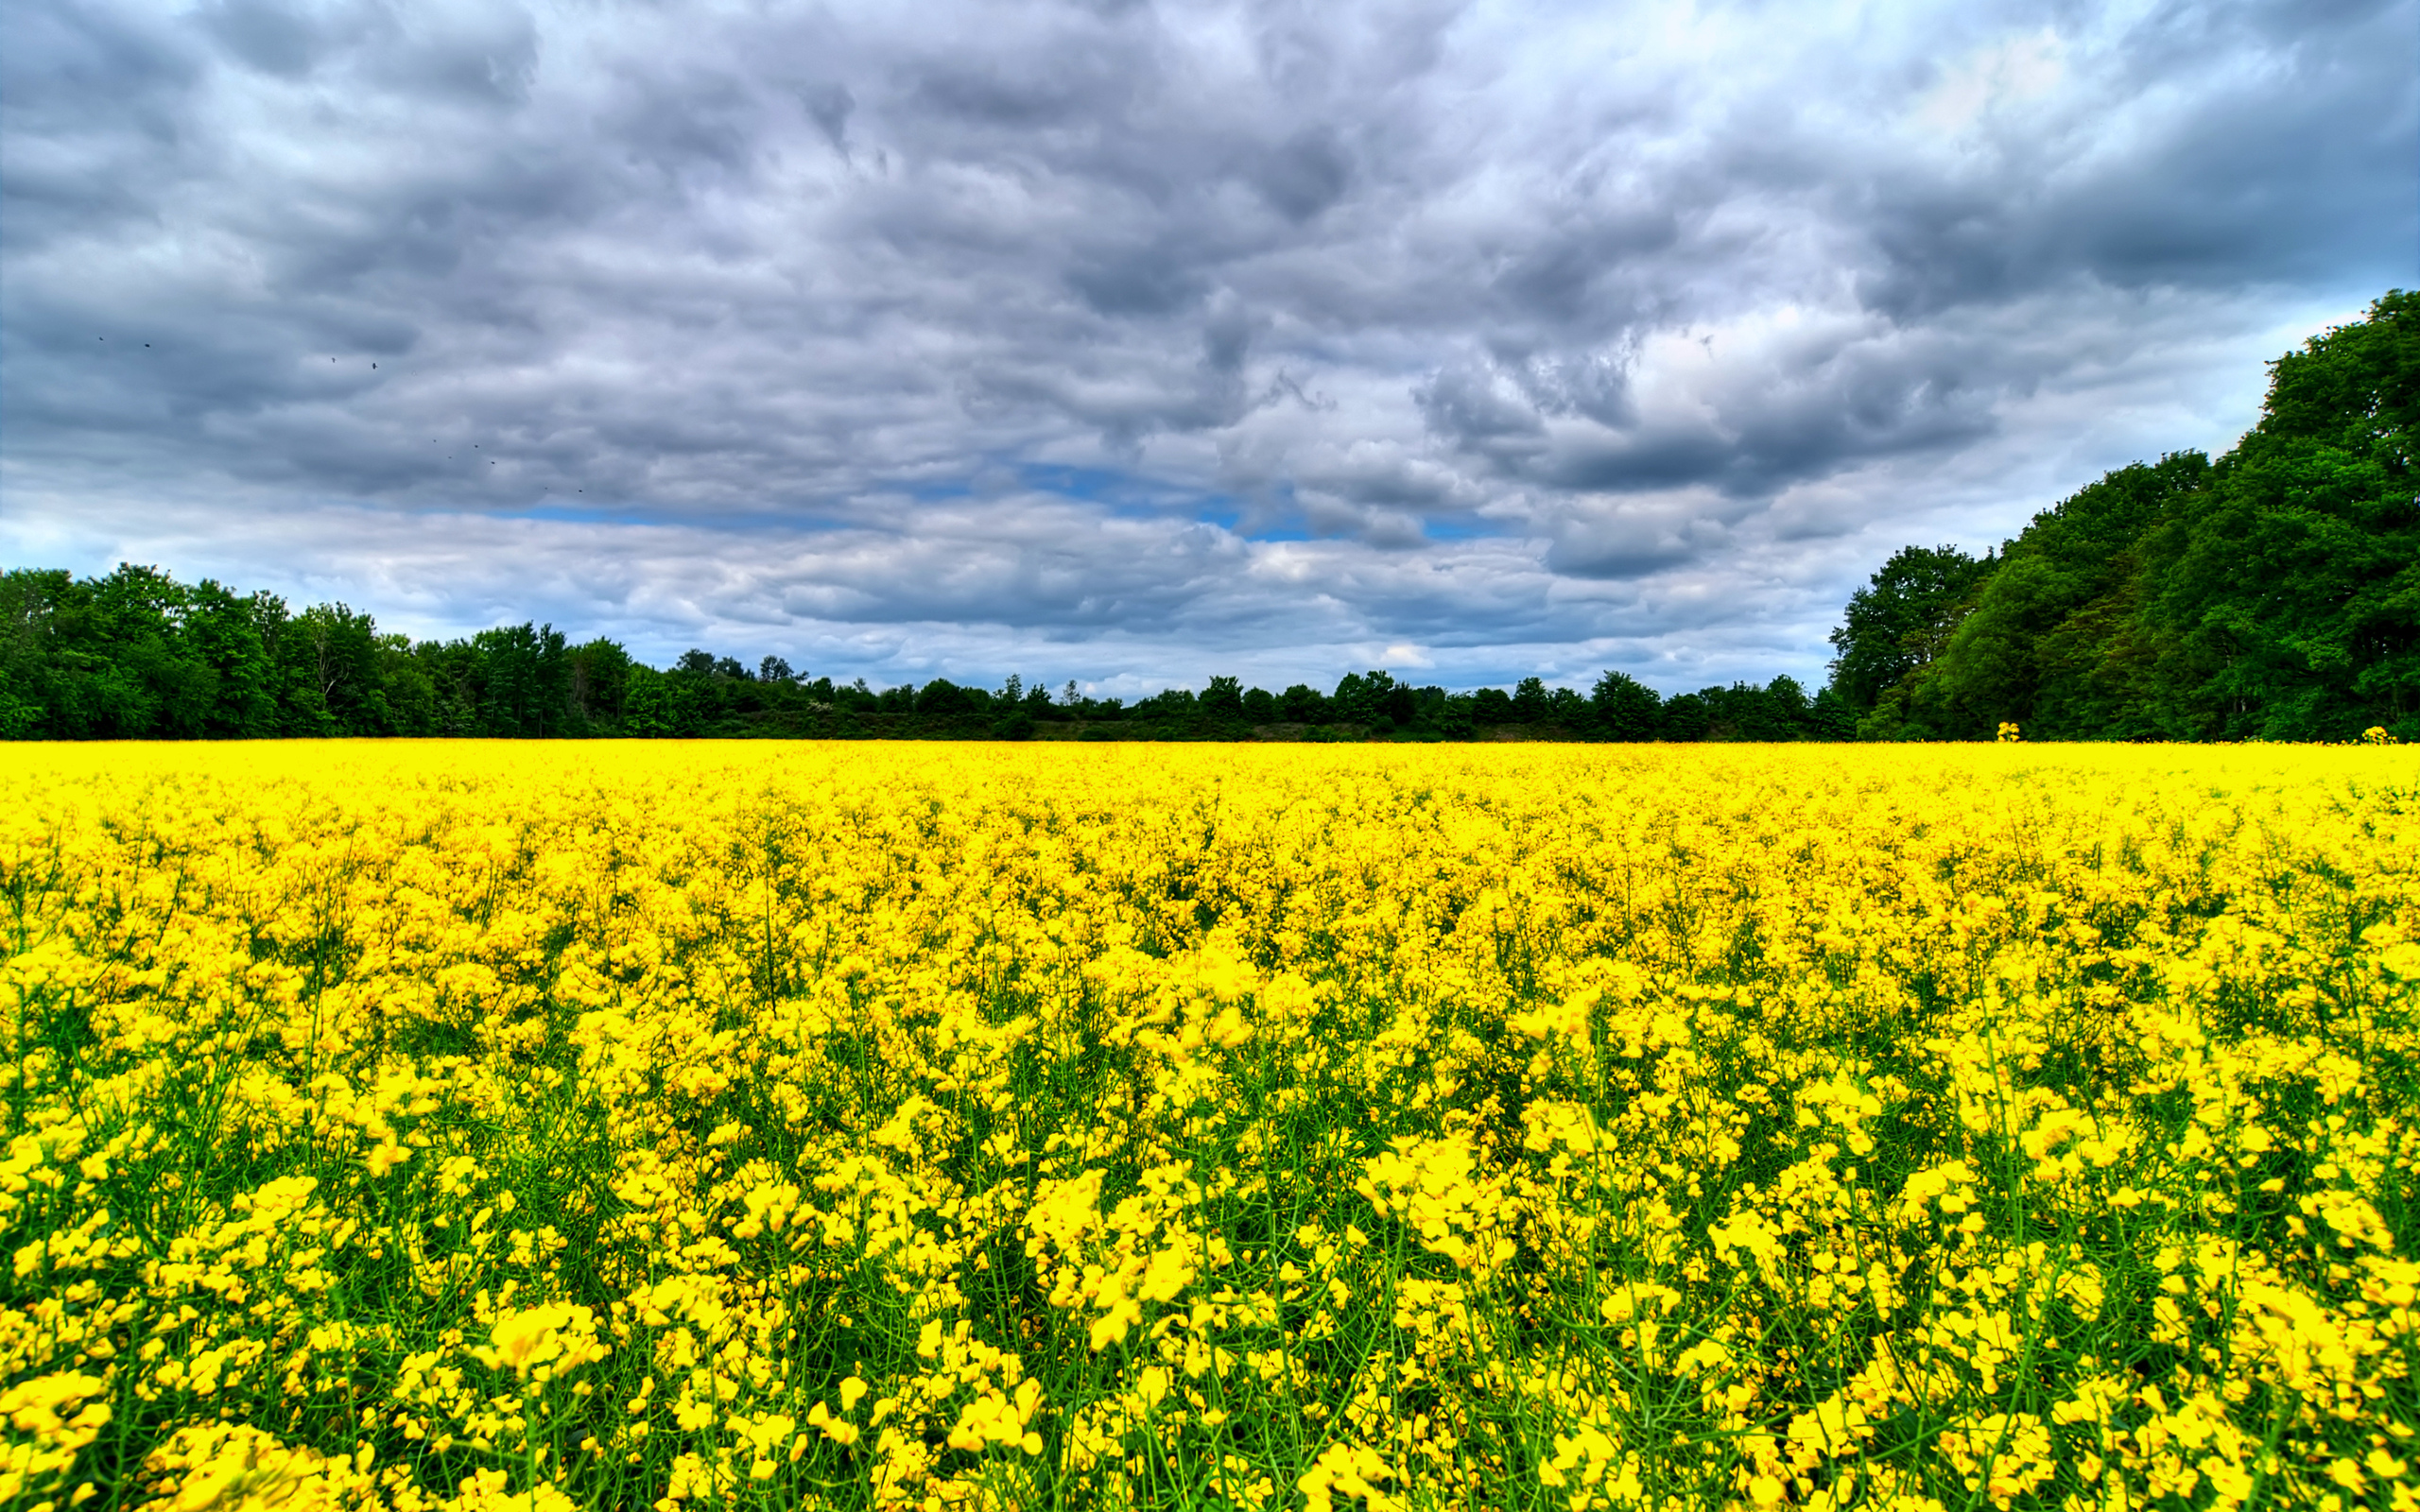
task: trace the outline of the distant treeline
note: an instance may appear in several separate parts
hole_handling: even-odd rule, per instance
[[[1345,675],[1330,692],[1298,684],[1276,694],[1219,676],[1199,693],[1173,688],[1130,703],[1009,679],[995,690],[941,680],[879,689],[800,674],[776,656],[753,665],[694,649],[665,670],[644,665],[609,638],[574,644],[549,626],[520,624],[442,643],[379,631],[370,615],[325,604],[294,612],[276,594],[179,582],[153,568],[127,565],[105,577],[78,579],[62,571],[16,570],[0,578],[0,730],[13,738],[236,738],[338,736],[1240,739],[1504,738],[1775,741],[1848,738],[1855,718],[1834,696],[1807,694],[1789,677],[1665,698],[1624,674],[1608,671],[1586,696],[1530,678],[1514,688],[1457,692],[1399,682],[1384,670]]]
[[[1979,559],[1947,546],[1897,553],[1848,604],[1830,686],[1858,713],[1857,733],[1868,739],[1989,739],[2003,721],[2018,724],[2027,739],[2346,740],[2381,727],[2402,741],[2420,740],[2420,501],[2415,501],[2415,419],[2420,419],[2420,297],[2397,290],[2374,302],[2365,320],[2333,330],[2275,361],[2260,422],[2216,463],[2191,451],[2120,469],[2036,517],[2017,539]]]
[[[2374,303],[2365,320],[2332,331],[2276,361],[2261,422],[2218,462],[2192,452],[2118,470],[2036,518],[2017,539],[1978,559],[1953,547],[1903,549],[1853,596],[1836,631],[1830,685],[1811,694],[1787,676],[1665,698],[1623,673],[1605,672],[1586,695],[1530,678],[1509,691],[1411,686],[1380,670],[1347,675],[1326,693],[1301,683],[1273,694],[1225,676],[1127,703],[1008,679],[996,690],[935,681],[876,689],[693,649],[665,670],[640,663],[610,638],[575,644],[550,627],[524,623],[442,643],[387,633],[341,604],[293,610],[280,598],[128,565],[100,579],[33,569],[0,576],[0,737],[43,739],[348,736],[1231,739],[1512,738],[1692,741],[1987,739],[2013,723],[2030,739],[2353,739],[2374,726],[2420,741],[2420,502],[2414,502],[2414,418],[2420,407],[2420,299],[2396,290]]]

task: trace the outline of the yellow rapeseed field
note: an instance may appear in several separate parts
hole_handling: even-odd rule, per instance
[[[2418,1507],[2420,765],[2396,748],[1297,747],[300,744],[12,747],[0,753],[8,1124],[0,1211],[11,1270],[0,1304],[0,1505],[30,1508],[1105,1508]]]

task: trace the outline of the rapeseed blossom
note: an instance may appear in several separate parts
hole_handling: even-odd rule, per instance
[[[0,1149],[0,1504],[35,1509],[1020,1508],[1045,1505],[1378,1509],[2420,1507],[2420,773],[2399,748],[2044,748],[2001,742],[1962,749],[322,746],[11,747],[0,771],[0,1006],[15,1053]]]

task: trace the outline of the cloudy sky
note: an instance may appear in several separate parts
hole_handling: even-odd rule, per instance
[[[2107,468],[2185,447],[2223,450],[2256,419],[2266,360],[2415,277],[2415,0],[2118,5],[1097,0],[718,5],[340,0],[5,0],[0,26],[0,562],[103,572],[121,558],[357,608],[423,636],[534,618],[664,661],[688,645],[885,681],[1076,677],[1115,693],[1235,672],[1272,688],[1370,665],[1456,687],[1627,669],[1668,691],[1785,672],[1819,683],[1841,600],[1900,544],[1992,544]]]

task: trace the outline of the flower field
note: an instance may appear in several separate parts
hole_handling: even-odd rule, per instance
[[[2396,748],[352,745],[18,747],[0,763],[0,1011],[15,1042],[0,1180],[0,1506],[1114,1508],[2420,1507],[2420,765]]]

